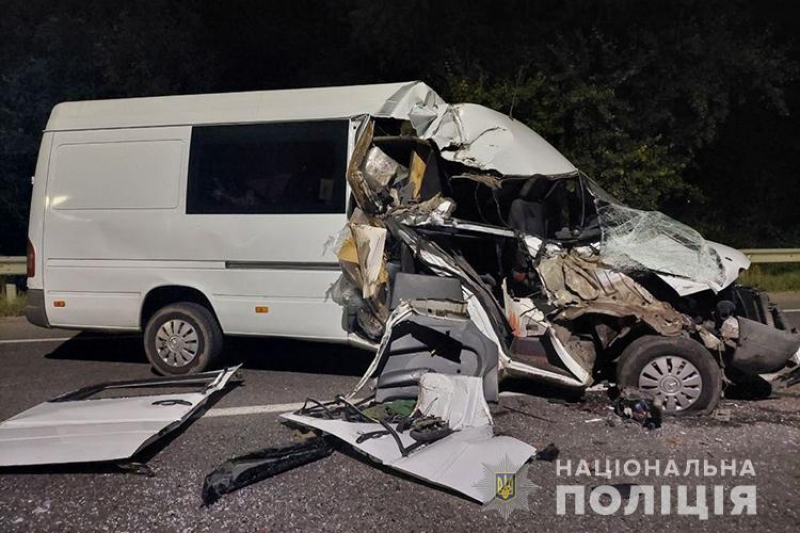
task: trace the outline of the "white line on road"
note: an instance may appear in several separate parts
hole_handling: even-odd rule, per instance
[[[800,313],[800,309],[784,309],[783,312],[788,313]]]
[[[0,340],[0,344],[20,344],[31,343],[54,342],[65,342],[71,340],[85,341],[98,340],[110,340],[121,339],[138,338],[140,335],[119,335],[104,337],[82,337],[78,335],[72,337],[63,337],[34,339],[18,339]]]
[[[72,339],[72,337],[64,337],[60,338],[56,338],[34,339],[18,339],[4,340],[0,340],[0,344],[20,344],[29,343],[52,342],[62,342],[67,341]]]

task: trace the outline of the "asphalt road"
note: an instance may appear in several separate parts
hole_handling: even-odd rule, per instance
[[[340,346],[260,339],[235,339],[225,348],[245,361],[244,384],[226,391],[203,416],[150,448],[137,458],[152,467],[154,478],[123,472],[112,466],[54,467],[0,470],[0,531],[366,531],[397,532],[442,530],[595,531],[724,531],[796,531],[800,520],[800,458],[800,385],[779,391],[764,401],[723,400],[722,407],[730,410],[731,420],[703,419],[668,419],[659,431],[620,422],[610,411],[605,392],[590,392],[582,402],[524,382],[504,382],[502,400],[493,410],[497,432],[511,435],[540,448],[551,442],[560,447],[562,464],[573,462],[572,476],[558,471],[554,462],[532,461],[527,476],[538,487],[528,500],[529,510],[515,510],[508,519],[471,501],[374,466],[367,461],[342,450],[325,459],[229,494],[210,508],[201,507],[200,492],[205,474],[234,455],[292,441],[294,433],[279,422],[277,412],[310,396],[324,400],[351,388],[369,363],[370,355]],[[0,324],[0,420],[65,392],[102,381],[152,376],[143,356],[140,338],[95,335],[34,328],[20,319],[1,319]],[[587,502],[585,515],[576,515],[570,499],[565,515],[556,514],[557,485],[584,485],[587,491],[604,484],[623,484],[689,486],[690,503],[695,503],[696,485],[725,485],[726,496],[734,485],[756,485],[757,513],[730,517],[730,504],[722,516],[678,516],[674,506],[667,516],[659,505],[651,516],[640,505],[630,514],[599,515]],[[574,475],[580,461],[660,461],[662,472],[670,458],[677,462],[683,475],[687,461],[753,461],[755,476],[704,477],[691,470],[688,476],[671,477],[613,474],[611,478]],[[800,325],[800,311],[787,315],[794,325]],[[800,308],[789,299],[783,307]]]

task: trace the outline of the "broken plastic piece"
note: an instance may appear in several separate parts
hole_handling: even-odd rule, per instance
[[[777,329],[768,325],[741,317],[738,317],[739,335],[736,349],[730,362],[731,366],[740,371],[750,375],[775,372],[787,365],[791,359],[800,349],[800,335]]]
[[[554,443],[550,443],[536,454],[535,459],[542,461],[551,462],[556,460],[560,454],[560,450]]]
[[[224,389],[240,367],[240,365],[222,370],[192,375],[110,383],[82,388],[31,408],[0,424],[0,466],[20,466],[110,461],[121,461],[129,458],[184,423],[216,392]],[[179,393],[91,399],[94,395],[107,391],[125,391],[190,385],[201,386],[200,390]]]
[[[333,447],[323,438],[316,437],[303,442],[268,448],[237,457],[224,462],[213,471],[206,476],[202,491],[202,497],[204,505],[210,505],[217,501],[222,495],[265,479],[328,456],[332,453]]]
[[[382,369],[377,383],[376,400],[381,401],[396,398],[416,397],[418,393],[417,377],[427,371],[443,374],[480,377],[483,384],[483,393],[488,401],[498,401],[498,353],[496,345],[483,335],[474,323],[464,316],[427,316],[414,306],[414,314],[391,328],[391,338],[384,352],[380,353]]]

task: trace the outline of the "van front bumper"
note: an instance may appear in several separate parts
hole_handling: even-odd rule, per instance
[[[27,292],[27,299],[26,306],[24,309],[24,313],[28,321],[32,324],[37,326],[49,328],[50,326],[46,313],[44,291],[39,289],[29,289]]]

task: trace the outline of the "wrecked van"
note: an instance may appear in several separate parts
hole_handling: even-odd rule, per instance
[[[44,326],[144,330],[149,361],[164,374],[203,370],[221,350],[222,334],[275,335],[345,342],[378,349],[371,371],[379,400],[412,395],[421,372],[480,376],[490,402],[502,377],[516,376],[579,389],[603,380],[638,389],[659,399],[668,414],[708,412],[718,403],[724,383],[794,370],[800,361],[800,336],[787,331],[781,312],[762,294],[734,283],[750,261],[736,250],[704,240],[696,231],[660,213],[636,210],[618,202],[531,129],[501,113],[473,104],[449,104],[422,82],[381,85],[59,104],[48,123],[36,172],[30,229],[29,320]]]

